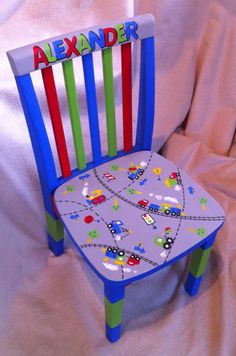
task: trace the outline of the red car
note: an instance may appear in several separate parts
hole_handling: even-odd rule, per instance
[[[92,200],[92,204],[96,205],[101,203],[105,201],[106,199],[107,198],[103,195],[101,195],[93,199]]]
[[[149,201],[145,199],[143,200],[138,201],[138,205],[142,207],[146,207],[148,205]]]
[[[133,254],[128,258],[127,264],[131,266],[137,265],[140,264],[140,258],[137,256]]]

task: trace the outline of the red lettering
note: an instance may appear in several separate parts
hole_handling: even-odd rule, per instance
[[[116,43],[117,39],[117,31],[113,28],[105,28],[103,29],[104,33],[105,41],[105,45],[106,47],[110,47],[114,45]],[[113,37],[110,41],[109,34],[112,34],[113,36]]]
[[[34,66],[35,70],[37,70],[39,66],[40,63],[44,63],[46,67],[49,63],[48,60],[45,54],[41,48],[37,46],[35,46],[33,47],[34,57]]]
[[[67,39],[69,38],[64,38],[64,40],[68,47],[66,54],[66,57],[69,58],[72,54],[73,53],[77,56],[81,55],[80,54],[76,47],[75,48],[77,41],[77,39],[75,35],[74,37],[73,35],[72,40]]]

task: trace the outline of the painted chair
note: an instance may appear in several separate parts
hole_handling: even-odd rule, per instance
[[[8,55],[17,85],[25,115],[38,169],[45,209],[48,232],[49,247],[57,256],[63,253],[64,231],[65,229],[80,253],[92,269],[104,281],[106,336],[112,342],[118,340],[121,334],[122,310],[126,286],[134,281],[156,272],[188,254],[192,254],[186,285],[186,290],[191,296],[197,293],[216,235],[224,220],[224,212],[216,201],[184,172],[159,155],[151,151],[154,116],[155,69],[154,48],[154,20],[152,15],[143,15],[107,26],[96,27],[60,36],[9,51]],[[77,167],[72,169],[70,163],[53,72],[53,65],[62,65],[65,87],[72,130]],[[107,156],[102,156],[93,59],[93,51],[101,51],[103,70],[108,152]],[[57,176],[52,152],[30,73],[40,69],[53,129],[62,176]],[[84,142],[90,138],[84,138],[81,127],[80,116],[73,65],[77,66],[78,60],[82,60],[93,161],[86,162]],[[123,119],[123,150],[117,151],[112,52],[113,46],[120,46]],[[133,137],[132,114],[132,45],[134,41],[140,41],[140,76],[138,114],[135,141]]]

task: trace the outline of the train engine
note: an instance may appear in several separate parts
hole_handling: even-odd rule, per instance
[[[136,180],[140,178],[143,174],[144,173],[144,169],[138,168],[138,169],[134,167],[135,168],[130,168],[129,170],[130,170],[128,173],[128,178],[132,180]],[[131,169],[133,170],[131,171],[130,169]]]
[[[131,230],[129,230],[123,227],[124,224],[123,223],[121,220],[113,220],[107,225],[111,233],[111,234],[115,235],[115,239],[118,241],[125,238],[127,235],[131,233]],[[124,233],[124,234],[121,238],[120,234],[121,234]]]
[[[177,172],[172,172],[169,176],[164,182],[167,187],[170,188],[174,186],[181,185],[182,183],[182,179],[181,181],[180,174]]]
[[[104,262],[108,262],[109,260],[110,259],[114,261],[114,264],[124,266],[125,262],[126,263],[130,266],[140,265],[140,257],[132,253],[129,258],[126,256],[124,251],[116,248],[108,247],[106,251],[105,252]]]
[[[162,234],[163,235],[162,237],[156,236],[154,239],[154,243],[158,246],[166,250],[169,250],[172,246],[174,242],[174,240],[171,236],[172,234],[172,230],[168,227],[167,227]]]

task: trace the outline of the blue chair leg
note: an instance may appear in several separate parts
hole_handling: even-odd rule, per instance
[[[105,310],[105,319],[106,337],[110,342],[114,342],[118,340],[121,336],[121,327],[123,308],[124,296],[125,292],[125,288],[123,285],[108,283],[105,282],[104,287]]]
[[[60,220],[54,217],[46,211],[46,218],[48,234],[48,244],[49,248],[55,255],[56,256],[63,254],[64,250],[64,229],[63,225]]]
[[[190,263],[189,270],[185,287],[186,292],[191,296],[192,296],[196,295],[199,289],[202,278],[212,249],[215,240],[216,234],[217,233],[212,233],[214,234],[210,235],[206,242],[192,253]]]

